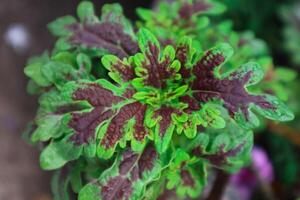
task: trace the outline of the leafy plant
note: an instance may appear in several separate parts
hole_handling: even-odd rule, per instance
[[[233,173],[248,163],[253,141],[252,129],[259,125],[258,115],[275,121],[288,121],[293,119],[293,114],[281,100],[267,92],[268,86],[263,87],[257,84],[264,79],[264,71],[254,59],[261,63],[267,50],[258,55],[257,50],[265,46],[250,34],[240,34],[233,31],[227,22],[210,22],[209,16],[221,13],[225,8],[222,4],[212,1],[199,0],[191,1],[176,1],[167,9],[166,4],[161,2],[159,11],[137,9],[142,20],[134,27],[123,15],[121,6],[117,4],[104,5],[100,19],[95,15],[93,5],[89,2],[82,2],[78,8],[78,20],[71,16],[61,18],[49,24],[50,31],[59,38],[53,51],[31,60],[25,69],[25,74],[31,79],[28,85],[29,92],[40,95],[37,115],[33,122],[36,128],[31,136],[32,142],[45,144],[40,157],[41,167],[46,170],[57,170],[52,183],[55,199],[70,199],[72,193],[78,194],[79,200],[100,199],[157,199],[166,189],[175,191],[179,199],[200,197],[205,186],[208,169],[217,168]]]

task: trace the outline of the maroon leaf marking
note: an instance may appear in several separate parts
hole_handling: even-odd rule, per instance
[[[81,88],[75,91],[73,95],[73,101],[80,100],[87,100],[95,108],[91,112],[77,113],[72,113],[72,118],[69,123],[69,127],[70,127],[76,132],[71,138],[72,142],[73,141],[78,145],[88,143],[90,138],[93,138],[95,134],[95,129],[103,122],[113,116],[114,112],[110,109],[112,105],[122,101],[123,98],[115,96],[112,92],[104,88],[97,84],[86,84],[86,88]]]
[[[183,110],[187,113],[192,113],[190,112],[200,110],[201,106],[200,106],[198,101],[194,98],[189,96],[182,96],[181,98],[180,96],[180,101],[187,104],[189,106],[185,109]]]
[[[69,104],[58,107],[54,113],[55,114],[62,114],[78,111],[84,109],[84,106],[83,106],[76,104],[72,103],[74,104]]]
[[[180,98],[181,101],[187,103],[189,107],[185,109],[185,112],[189,112],[200,109],[199,107],[199,103],[207,102],[215,99],[219,99],[223,100],[225,108],[226,108],[232,117],[233,117],[235,113],[241,111],[248,120],[249,114],[248,108],[251,103],[255,104],[265,109],[276,109],[271,103],[267,102],[263,96],[257,96],[249,94],[244,87],[251,77],[251,72],[246,73],[241,79],[236,73],[231,74],[229,78],[220,79],[216,77],[214,70],[222,64],[225,60],[225,58],[222,54],[222,52],[216,52],[212,50],[207,51],[203,57],[194,65],[191,71],[185,67],[187,61],[188,47],[185,43],[177,48],[176,53],[176,58],[180,61],[181,65],[180,73],[184,79],[189,79],[192,72],[196,78],[193,82],[189,83],[191,88],[193,92],[193,97],[186,96]]]
[[[124,199],[128,200],[132,193],[132,183],[129,179],[125,177],[118,176],[109,180],[107,184],[103,186],[101,192],[103,199],[104,200],[117,200]]]
[[[138,173],[140,172],[138,167],[134,166],[136,167],[132,168],[132,171],[130,173],[130,177],[132,181],[136,181],[140,178],[141,178],[140,174]]]
[[[78,145],[84,144],[89,142],[89,140],[94,138],[95,134],[96,128],[106,120],[111,119],[109,123],[108,127],[101,141],[101,145],[107,149],[113,147],[124,135],[123,129],[125,125],[131,118],[135,118],[134,131],[133,135],[135,139],[139,141],[143,140],[148,133],[144,126],[144,120],[146,109],[146,105],[136,102],[125,105],[118,110],[113,110],[112,106],[132,96],[133,92],[132,90],[128,90],[124,93],[122,97],[116,96],[110,91],[97,84],[85,84],[86,88],[81,88],[76,90],[73,95],[73,101],[81,100],[85,100],[89,102],[94,108],[89,112],[75,113],[77,112],[72,113],[72,118],[69,123],[69,127],[73,129],[75,133],[71,138],[74,143]]]
[[[132,152],[134,151],[129,150],[127,151],[125,151],[122,155],[122,161],[119,166],[119,172],[121,175],[125,175],[130,171],[131,171],[134,166],[139,158],[139,154]]]
[[[174,41],[173,40],[168,38],[169,39],[158,38],[159,42],[161,46],[161,47],[165,47],[169,45],[173,46],[174,48],[176,46]]]
[[[192,72],[197,78],[191,83],[191,87],[193,92],[193,97],[199,102],[207,102],[213,99],[222,99],[224,103],[225,108],[227,108],[231,116],[234,116],[235,113],[241,111],[248,120],[248,112],[249,104],[253,103],[258,105],[263,108],[268,109],[275,109],[270,103],[265,100],[263,96],[257,96],[249,94],[245,89],[245,85],[249,80],[251,76],[251,72],[249,72],[241,78],[236,78],[238,74],[233,74],[228,78],[221,79],[217,78],[214,73],[214,69],[222,64],[225,60],[221,53],[214,53],[211,51],[207,51],[205,55],[197,62],[193,68]]]
[[[95,107],[91,112],[85,113],[74,113],[73,112],[71,121],[69,123],[69,127],[71,127],[75,132],[75,133],[71,138],[72,141],[77,145],[86,144],[90,142],[90,139],[94,139],[95,135],[95,131],[98,126],[103,122],[113,116],[114,112],[113,113],[110,109],[109,111],[104,111],[103,107]]]
[[[227,151],[224,150],[224,145],[221,145],[219,148],[218,152],[215,153],[210,155],[208,154],[203,153],[203,150],[198,147],[197,147],[192,150],[192,154],[196,156],[201,157],[208,160],[210,163],[216,166],[220,166],[228,164],[227,162],[227,158],[236,156],[242,149],[246,143],[246,141],[244,141],[244,142],[231,149]]]
[[[206,0],[194,0],[192,4],[186,3],[185,2],[179,10],[179,13],[180,17],[186,20],[190,19],[194,14],[198,14],[197,13],[206,11],[212,7],[212,5],[207,3]]]
[[[187,79],[190,78],[191,74],[191,70],[186,67],[185,65],[187,62],[187,54],[189,50],[188,46],[186,45],[182,45],[184,46],[178,46],[176,50],[176,59],[180,61],[181,65],[180,71],[179,72],[181,75],[183,79]]]
[[[123,58],[128,56],[137,53],[139,49],[137,43],[131,37],[131,36],[124,32],[123,26],[121,24],[108,22],[102,22],[104,23],[86,24],[82,25],[78,23],[70,25],[66,27],[68,30],[72,31],[72,35],[70,38],[70,42],[74,45],[82,45],[88,48],[95,48],[107,50],[108,52],[117,56],[120,58]]]
[[[142,173],[146,171],[150,171],[153,167],[154,166],[154,162],[157,158],[158,160],[158,155],[155,149],[152,145],[148,145],[146,149],[144,150],[142,155],[138,162],[139,172],[139,176],[142,177]]]
[[[73,101],[80,100],[87,100],[92,106],[97,107],[109,107],[124,100],[124,98],[120,97],[114,95],[112,91],[109,90],[104,88],[100,85],[95,83],[89,83],[84,85],[87,87],[81,88],[80,88],[74,92],[73,97]]]
[[[144,150],[142,154],[135,153],[130,150],[125,151],[122,155],[122,159],[119,164],[118,169],[119,167],[119,175],[110,179],[106,185],[102,187],[101,193],[104,200],[118,200],[123,198],[128,199],[132,193],[133,187],[132,189],[132,184],[139,179],[142,178],[142,174],[146,171],[150,171],[154,166],[155,161],[158,157],[157,153],[152,145],[148,145]],[[129,173],[131,177],[127,178],[127,176]]]
[[[182,169],[181,169],[180,173],[183,183],[184,186],[193,187],[195,186],[195,182],[192,176],[188,170]]]
[[[138,178],[142,178],[142,174],[147,171],[149,171],[153,168],[155,159],[158,159],[158,155],[154,147],[151,144],[146,147],[141,155],[130,150],[125,151],[122,156],[122,160],[120,163],[119,167],[119,171],[121,175],[125,175],[129,172],[133,181],[137,180]]]
[[[123,130],[124,126],[128,121],[129,120],[134,117],[137,119],[134,127],[136,128],[134,135],[134,137],[138,140],[143,140],[144,138],[147,134],[147,132],[143,125],[144,120],[145,106],[138,102],[136,102],[124,106],[120,109],[118,113],[111,121],[108,127],[104,137],[101,142],[101,145],[105,147],[107,149],[114,146],[123,136]]]
[[[274,109],[274,106],[265,100],[264,97],[260,96],[251,95],[246,91],[245,86],[249,79],[249,72],[247,76],[246,74],[243,79],[235,79],[231,80],[227,78],[222,79],[212,78],[206,78],[194,81],[192,85],[192,90],[194,90],[193,96],[200,102],[206,102],[216,98],[224,100],[224,105],[228,110],[231,116],[234,116],[235,113],[241,111],[247,119],[249,113],[248,109],[250,104],[253,103],[258,105],[263,108],[268,109]]]
[[[129,99],[133,97],[133,96],[136,92],[134,89],[130,88],[126,89],[126,90],[122,96],[125,98]]]
[[[175,189],[171,190],[169,190],[165,188],[162,193],[157,199],[158,200],[176,200],[180,198],[176,195],[176,191]]]
[[[214,78],[214,68],[215,68],[222,64],[225,60],[224,56],[220,53],[214,53],[211,51],[207,51],[203,57],[197,62],[193,68],[193,74],[196,75],[197,79],[212,78]]]
[[[168,128],[171,124],[172,122],[171,115],[174,113],[179,113],[179,111],[174,108],[165,106],[162,106],[159,110],[155,111],[154,116],[152,117],[156,118],[160,116],[162,117],[160,121],[159,122],[159,128],[160,126],[159,134],[162,138],[166,132]]]
[[[153,44],[149,42],[148,47],[149,45],[149,51],[147,51],[146,56],[147,60],[144,64],[143,62],[143,67],[147,69],[147,74],[143,75],[147,77],[144,82],[145,85],[147,85],[162,89],[166,87],[166,81],[176,73],[174,69],[169,69],[168,67],[171,63],[170,59],[166,58],[164,61],[160,62],[159,55],[160,53],[158,47]]]
[[[111,65],[112,69],[112,71],[116,71],[120,74],[122,81],[127,82],[135,78],[136,76],[134,70],[134,68],[132,66],[128,65],[126,65],[120,61],[119,61],[116,63]]]
[[[144,125],[145,115],[147,107],[146,105],[139,104],[140,108],[138,112],[136,112],[135,117],[136,123],[135,121],[134,129],[135,131],[133,135],[136,140],[141,141],[145,138],[146,135],[148,135],[148,131],[146,130]]]

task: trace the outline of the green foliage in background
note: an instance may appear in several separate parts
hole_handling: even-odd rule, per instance
[[[291,5],[282,6],[280,10],[280,12],[281,16],[285,23],[285,26],[283,30],[284,42],[284,46],[287,51],[292,62],[296,67],[300,67],[300,57],[298,53],[300,49],[300,18],[299,14],[300,10],[300,6],[299,3],[295,3]]]

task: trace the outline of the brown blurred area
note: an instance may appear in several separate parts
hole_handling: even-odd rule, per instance
[[[23,73],[23,69],[29,57],[40,54],[46,49],[50,49],[55,40],[50,34],[45,25],[56,18],[68,14],[74,14],[79,0],[0,0],[0,200],[44,200],[51,199],[50,184],[51,173],[42,171],[39,167],[38,154],[38,150],[28,144],[22,139],[21,135],[27,124],[35,115],[37,104],[37,98],[26,94],[26,88],[27,80]],[[27,46],[20,49],[13,47],[5,38],[9,29],[13,25],[22,26],[28,34]],[[135,17],[133,11],[136,6],[144,6],[149,5],[152,1],[140,1],[136,0],[129,3],[124,1],[118,1],[124,4],[127,16],[131,17]],[[96,5],[99,12],[102,3],[114,1],[95,1]]]
[[[31,96],[26,93],[26,86],[27,80],[23,73],[23,69],[29,56],[42,53],[45,49],[49,49],[54,41],[54,39],[46,29],[46,24],[58,16],[74,12],[75,8],[75,4],[70,4],[69,1],[45,0],[1,0],[0,4],[0,92],[0,186],[0,200],[45,200],[50,198],[50,190],[49,188],[50,174],[39,169],[38,150],[29,145],[22,139],[21,135],[26,126],[27,122],[33,118],[36,110],[37,99]],[[22,25],[28,31],[29,41],[26,48],[19,50],[14,48],[6,41],[4,37],[10,27],[15,24]]]

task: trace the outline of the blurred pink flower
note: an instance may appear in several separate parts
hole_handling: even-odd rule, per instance
[[[255,146],[252,151],[252,156],[251,154],[252,160],[251,167],[243,168],[236,174],[232,175],[229,182],[224,194],[223,200],[232,199],[233,197],[237,200],[246,200],[250,199],[253,190],[256,186],[258,182],[257,177],[258,177],[263,181],[270,183],[274,179],[273,169],[272,165],[266,153],[262,148]]]

